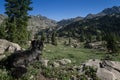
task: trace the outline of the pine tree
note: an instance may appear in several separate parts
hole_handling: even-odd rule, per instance
[[[81,35],[80,38],[80,42],[84,42],[85,40],[85,39],[84,35]]]
[[[69,37],[69,45],[73,44],[72,43],[71,37]]]
[[[81,30],[80,39],[79,38],[80,42],[84,42],[85,40],[84,32],[82,28]]]
[[[47,36],[47,43],[50,43],[51,39],[50,37],[51,37],[49,33],[48,32],[46,38]]]
[[[52,34],[51,40],[53,45],[57,46],[57,41],[56,37],[56,33],[55,30]]]
[[[5,39],[7,35],[6,32],[6,27],[5,23],[6,19],[0,24],[0,37],[1,39]]]
[[[70,46],[72,42],[71,37],[72,36],[70,30],[68,33],[69,37],[68,43]]]
[[[92,42],[92,35],[89,33],[86,38],[87,40],[87,42]]]
[[[42,32],[41,37],[41,41],[45,42],[44,41],[46,40],[46,36],[44,32]]]
[[[118,51],[118,44],[117,46],[115,35],[112,33],[107,33],[105,37],[106,37],[105,40],[107,43],[107,45],[106,45],[109,53],[117,53]]]
[[[28,39],[29,34],[28,33],[27,28],[28,18],[29,20],[28,11],[33,9],[30,7],[31,2],[32,4],[31,0],[5,0],[6,2],[5,6],[6,10],[6,12],[4,12],[8,15],[8,19],[6,24],[7,30],[7,35],[8,33],[7,39],[13,42],[18,42],[16,43],[22,44],[22,43],[24,44]]]

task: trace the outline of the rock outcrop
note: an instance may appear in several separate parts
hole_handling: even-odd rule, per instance
[[[95,59],[97,60],[90,60],[84,64],[86,65],[84,66],[91,66],[97,69],[96,75],[100,78],[98,79],[105,80],[120,80],[120,62],[114,61],[109,61],[107,60],[103,61],[99,60]]]
[[[4,39],[0,39],[0,54],[2,54],[6,51],[12,53],[16,51],[21,50],[21,48],[18,44],[10,42]]]
[[[53,27],[57,26],[57,22],[54,20],[48,18],[44,16],[38,15],[36,16],[31,16],[31,18],[29,20],[28,27],[27,27],[30,32],[31,30],[33,34],[34,34],[40,31],[41,30],[51,28],[55,28]]]
[[[112,6],[114,7],[104,9],[104,10],[96,14],[89,14],[84,18],[87,19],[91,19],[97,17],[101,17],[107,15],[115,14],[119,14],[120,12],[120,6]]]
[[[98,42],[96,42],[86,43],[84,47],[86,48],[93,49],[105,50],[105,48],[102,41]]]

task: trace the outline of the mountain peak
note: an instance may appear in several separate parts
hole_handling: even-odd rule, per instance
[[[116,14],[120,13],[120,6],[112,6],[114,7],[104,9],[104,10],[99,13],[95,14],[89,14],[84,18],[87,19],[91,19],[97,17],[103,16],[107,15]]]
[[[111,8],[107,8],[102,11],[103,12],[101,13],[110,14],[120,13],[120,6],[114,6]]]

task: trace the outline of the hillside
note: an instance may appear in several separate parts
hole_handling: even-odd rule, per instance
[[[57,26],[57,22],[54,20],[48,18],[44,16],[39,15],[37,16],[31,16],[31,17],[30,21],[29,19],[28,30],[33,30],[31,31],[35,33],[38,32],[43,29],[47,29],[48,28]]]
[[[35,16],[31,15],[30,17],[32,18],[29,19],[28,26],[28,30],[32,31],[33,35],[34,34],[40,31],[40,30],[48,28],[57,26],[57,22],[54,20],[48,18],[44,16],[39,15]],[[0,17],[0,23],[6,18],[8,18],[6,16],[1,14]]]
[[[74,17],[76,18],[64,19],[56,23],[60,26],[65,26],[71,23],[81,20],[83,20],[83,17]]]
[[[79,17],[79,16],[74,18],[66,19],[64,19],[56,23],[60,26],[65,26],[71,23],[82,20],[91,19],[95,18],[96,17],[102,17],[106,15],[115,14],[116,14],[120,13],[120,6],[114,6],[110,8],[107,8],[96,14],[92,14],[92,13],[89,14],[85,17]]]
[[[83,34],[87,39],[88,35],[88,34],[94,36],[102,35],[102,32],[108,32],[108,31],[115,34],[120,34],[119,32],[120,28],[119,29],[120,23],[120,7],[117,7],[113,6],[115,7],[105,9],[101,12],[97,14],[88,14],[83,20],[79,20],[69,24],[63,27],[59,30],[58,29],[59,36],[70,36],[76,38],[78,38],[79,39]],[[105,14],[104,16],[101,14]]]
[[[120,6],[114,6],[111,8],[107,8],[96,14],[89,14],[84,18],[87,19],[91,19],[97,17],[101,17],[107,15],[120,13]]]
[[[83,35],[87,38],[89,33],[89,35],[96,35],[94,36],[102,35],[102,32],[111,32],[116,34],[120,34],[119,32],[120,28],[119,25],[120,27],[120,14],[115,14],[117,15],[107,15],[102,17],[98,17],[91,19],[80,21],[75,22],[68,25],[62,28],[58,31],[60,37],[61,36],[66,36],[64,35],[69,36],[76,38],[77,38],[79,39],[81,35]]]

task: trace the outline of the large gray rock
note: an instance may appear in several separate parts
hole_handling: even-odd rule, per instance
[[[5,55],[0,55],[0,60],[1,60],[7,56]]]
[[[18,44],[10,42],[4,39],[0,39],[0,54],[2,54],[6,51],[12,53],[16,51],[21,50],[21,48]]]
[[[69,59],[62,59],[57,61],[60,65],[64,65],[72,63],[71,62],[71,60]]]
[[[59,63],[55,62],[53,62],[53,67],[59,67],[61,65]]]
[[[94,42],[88,43],[85,44],[85,48],[95,49],[104,50],[105,50],[104,46],[102,41],[98,42]]]
[[[114,61],[103,61],[99,60],[95,59],[97,60],[90,60],[85,63],[86,66],[92,66],[96,68],[97,68],[97,72],[96,75],[102,80],[120,80],[120,62]],[[102,64],[102,68],[101,66]]]
[[[43,66],[48,67],[48,64],[49,60],[47,60],[41,59],[40,61]]]

